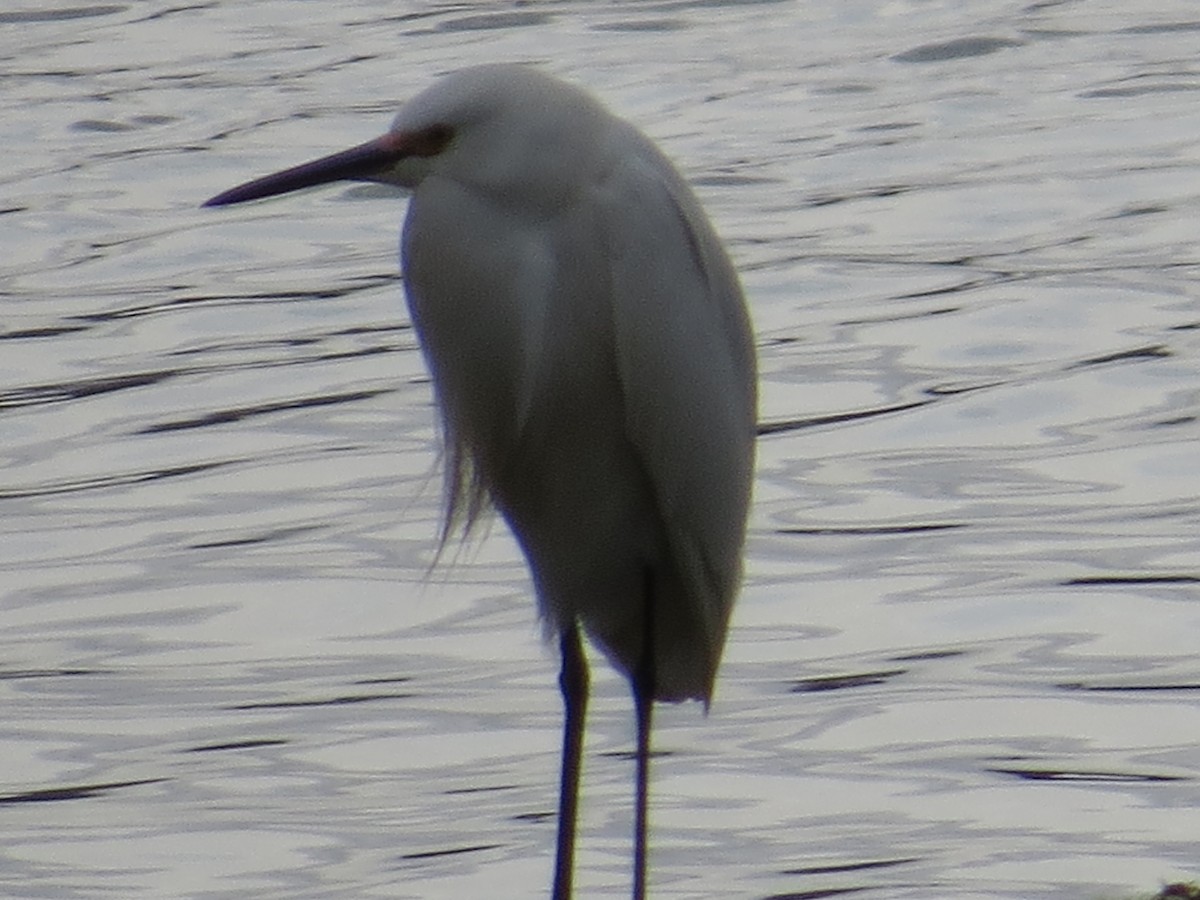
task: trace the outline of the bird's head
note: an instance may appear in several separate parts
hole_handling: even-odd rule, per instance
[[[491,195],[537,203],[554,202],[585,180],[588,167],[601,164],[604,151],[603,124],[615,121],[600,104],[584,92],[528,67],[501,64],[474,67],[452,74],[412,99],[401,109],[388,132],[375,140],[235,187],[208,200],[205,206],[219,206],[264,198],[338,180],[385,182],[414,190],[430,176],[443,177]]]

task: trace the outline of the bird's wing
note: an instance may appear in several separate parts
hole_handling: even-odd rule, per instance
[[[451,180],[431,178],[422,184],[411,201],[402,239],[402,256],[409,307],[434,384],[446,438],[446,513],[443,524],[442,542],[461,524],[466,532],[485,504],[487,489],[494,488],[496,475],[516,453],[519,437],[529,417],[545,341],[553,272],[540,229],[510,220],[502,207]]]
[[[694,195],[656,148],[638,134],[639,153],[624,156],[604,180],[601,202],[611,266],[615,348],[629,435],[649,475],[677,564],[704,608],[704,617],[718,656],[738,580],[753,461],[756,408],[756,371],[750,326],[736,272]]]

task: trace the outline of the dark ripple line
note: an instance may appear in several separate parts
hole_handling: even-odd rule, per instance
[[[315,354],[281,360],[261,360],[171,368],[116,376],[104,376],[57,383],[19,387],[0,392],[0,410],[62,403],[112,392],[155,385],[180,376],[221,373],[339,361],[392,352],[393,348],[385,346],[374,346],[354,350]],[[136,433],[153,433],[148,430]]]
[[[403,323],[388,323],[375,325],[358,325],[315,334],[285,335],[277,337],[217,341],[202,345],[173,350],[167,355],[195,357],[221,353],[297,348],[314,346],[332,338],[339,338],[398,334],[411,331],[413,326]]]
[[[1142,347],[1106,354],[1084,359],[1065,367],[1065,371],[1081,368],[1102,365],[1129,360],[1169,358],[1175,354],[1164,344],[1154,344]]]
[[[220,752],[234,750],[254,749],[262,747],[270,747],[287,745],[289,741],[282,739],[249,739],[240,741],[198,746],[186,748],[184,752],[192,753],[215,752]]]
[[[155,385],[191,371],[187,369],[165,369],[117,376],[105,376],[68,382],[20,387],[0,392],[0,409],[6,409],[59,403],[116,391]]]
[[[764,436],[832,424],[854,421],[923,407],[936,401],[933,398],[866,410],[759,423],[757,429],[757,435]]]
[[[826,898],[839,896],[871,890],[881,890],[877,887],[859,886],[855,887],[831,888],[768,895],[762,900],[820,900]]]
[[[985,770],[995,774],[1006,775],[1032,781],[1045,781],[1091,783],[1163,783],[1187,781],[1187,777],[1181,776],[1112,772],[1093,772],[1051,769],[1019,769],[992,768]]]
[[[848,527],[813,527],[809,528],[793,527],[776,529],[776,534],[815,536],[885,536],[944,531],[969,527],[967,523],[932,523],[905,525]]]
[[[98,324],[171,311],[178,308],[191,308],[197,305],[217,304],[226,305],[244,302],[250,303],[337,300],[399,280],[401,276],[394,274],[365,275],[352,279],[342,286],[318,289],[265,291],[241,294],[200,294],[173,298],[165,302],[159,301],[127,306],[99,312],[72,316],[69,320],[94,324]]]
[[[14,670],[6,672],[0,671],[0,681],[47,678],[56,677],[67,677],[88,676],[106,674],[103,670],[78,668],[63,668],[61,669],[28,669]]]
[[[337,706],[394,699],[406,699],[417,695],[406,693],[379,693],[372,694],[344,695],[325,699],[311,700],[296,700],[268,701],[233,705],[225,708],[228,710],[239,711]]]
[[[222,304],[226,305],[243,302],[290,302],[300,300],[320,301],[343,298],[365,290],[370,290],[384,284],[400,280],[400,275],[388,275],[362,276],[346,286],[321,290],[260,292],[240,295],[199,295],[175,298],[166,302],[159,301],[122,307],[107,311],[69,316],[52,324],[16,329],[0,330],[0,340],[34,339],[88,331],[98,325],[185,308],[189,310],[198,305]],[[407,330],[410,324],[383,328],[346,329],[334,335],[366,333],[376,330]],[[0,215],[10,212],[22,212],[24,208],[0,209]]]
[[[424,851],[401,854],[399,858],[403,860],[420,860],[492,850],[502,848],[503,844],[481,844],[462,847],[428,851]]]
[[[134,434],[152,434],[185,430],[235,422],[254,417],[287,411],[335,405],[369,399],[394,391],[390,387],[333,394],[326,394],[222,410],[191,418],[162,422],[137,430]]]
[[[89,330],[89,326],[83,325],[47,325],[49,326],[34,327],[23,329],[17,329],[0,332],[0,340],[16,340],[47,337],[55,337]]]
[[[226,460],[177,466],[120,475],[103,476],[73,481],[53,483],[37,487],[0,490],[0,500],[32,498],[145,483],[209,471],[242,462],[242,460]]]
[[[908,669],[892,669],[846,675],[828,676],[817,676],[794,681],[790,690],[793,693],[820,692],[882,684],[891,679],[906,674]]]
[[[1200,683],[1133,684],[1093,685],[1082,682],[1067,682],[1055,685],[1058,689],[1076,691],[1099,692],[1147,692],[1170,691],[1200,691]]]
[[[165,778],[156,778],[117,782],[113,782],[42,789],[0,796],[0,804],[9,804],[50,802],[91,798],[124,788],[161,783],[170,780]]]
[[[80,18],[113,15],[126,11],[126,5],[83,5],[61,9],[18,11],[7,11],[0,13],[0,24],[26,24],[52,22],[58,22]]]
[[[930,63],[964,59],[987,55],[1001,50],[1024,46],[1024,41],[1007,38],[987,36],[969,36],[936,43],[931,43],[919,46],[892,56],[893,61],[909,63]]]
[[[189,549],[212,549],[253,546],[286,539],[320,530],[328,526],[322,524],[281,528],[251,536],[193,543],[188,545]]]
[[[1122,575],[1100,576],[1083,576],[1072,578],[1062,582],[1062,586],[1108,586],[1170,584],[1195,584],[1200,583],[1200,575],[1184,574],[1165,574],[1163,575]]]
[[[820,866],[803,867],[784,870],[779,874],[788,875],[828,874],[887,868],[922,861],[921,857],[902,858]]]
[[[960,657],[966,655],[966,651],[962,650],[931,650],[929,651],[919,651],[890,657],[888,661],[897,662],[915,662],[928,661]]]

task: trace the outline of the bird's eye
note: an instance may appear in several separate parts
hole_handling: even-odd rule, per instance
[[[451,126],[443,124],[436,124],[412,135],[409,145],[409,151],[412,155],[424,157],[436,156],[444,150],[454,136],[454,130]]]

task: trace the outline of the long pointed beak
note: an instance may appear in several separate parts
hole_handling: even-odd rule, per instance
[[[356,146],[240,185],[216,195],[205,202],[203,207],[216,207],[265,198],[339,180],[371,180],[414,151],[409,140],[399,133],[389,133],[379,138]]]

